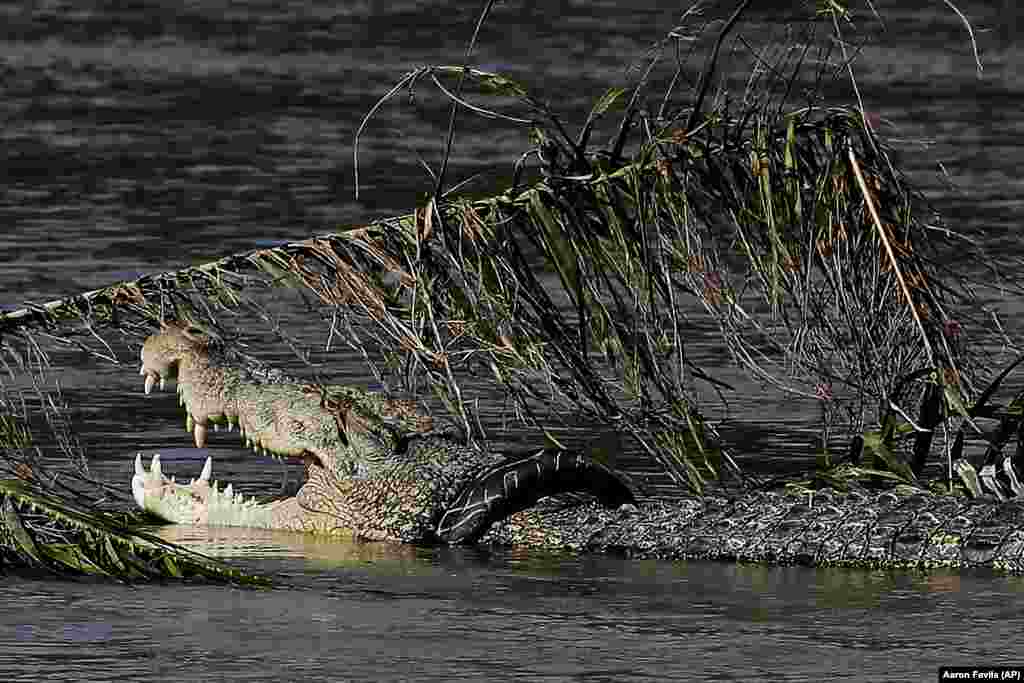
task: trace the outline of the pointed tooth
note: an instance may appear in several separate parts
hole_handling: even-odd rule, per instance
[[[145,508],[145,491],[146,473],[141,460],[141,453],[137,453],[135,461],[135,473],[131,481],[131,485],[133,497],[139,507]]]
[[[160,459],[160,454],[154,454],[151,461],[150,471],[153,476],[158,479],[162,479],[162,473]]]
[[[230,500],[233,496],[233,489],[232,484],[229,483],[224,490],[224,496]]]
[[[214,430],[215,432],[219,433],[220,431],[220,425],[218,422],[214,422],[213,424]]]
[[[201,473],[199,479],[202,481],[209,482],[212,472],[212,457],[208,456],[205,462]]]
[[[197,448],[205,448],[207,444],[208,429],[206,425],[197,421],[194,426],[193,434],[195,443]]]
[[[145,367],[143,364],[141,367],[140,365],[139,375],[143,375],[142,376],[146,375],[146,372]]]
[[[165,380],[162,376],[159,381],[159,386],[161,391],[165,390]]]
[[[149,395],[152,391],[153,387],[156,382],[156,376],[148,373],[145,377],[145,381],[144,390],[146,395]]]

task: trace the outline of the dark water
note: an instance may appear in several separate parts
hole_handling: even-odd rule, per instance
[[[1018,662],[1021,580],[981,575],[953,576],[648,562],[313,543],[309,540],[180,529],[188,544],[288,578],[288,586],[264,593],[200,586],[122,586],[7,579],[0,586],[0,670],[10,680],[731,680],[928,680],[941,664]],[[368,128],[360,147],[361,197],[353,199],[352,137],[364,114],[404,73],[422,64],[458,64],[479,6],[465,2],[326,3],[246,2],[160,3],[0,3],[0,307],[12,308],[270,243],[410,210],[430,184],[420,161],[436,168],[443,145],[444,103],[424,89],[385,106]],[[1024,81],[1015,3],[959,2],[974,23],[986,71],[978,77],[960,19],[941,3],[874,3],[887,23],[879,43],[867,48],[856,68],[866,108],[879,116],[902,161],[954,226],[983,230],[991,245],[1019,255]],[[599,92],[630,82],[649,45],[676,24],[683,10],[671,3],[500,2],[482,34],[474,62],[524,81],[568,121],[581,122]],[[95,471],[127,488],[133,452],[161,450],[175,471],[198,469],[202,454],[188,448],[170,395],[143,398],[133,359],[121,350],[121,367],[67,352],[54,353],[55,365]],[[497,177],[470,186],[480,192],[498,182],[528,145],[525,130],[464,117],[453,156],[452,181],[497,169]],[[213,450],[219,476],[271,489],[281,475],[219,440]],[[811,424],[810,406],[765,399],[753,389],[731,405],[748,422],[788,420]],[[766,36],[792,6],[775,1],[759,20]],[[335,370],[369,382],[354,360]],[[857,8],[856,26],[878,30],[865,9]],[[851,102],[849,87],[836,84],[833,96]]]
[[[0,667],[11,681],[63,680],[418,681],[662,681],[716,680],[761,681],[877,680],[892,681],[934,680],[939,665],[1016,660],[1019,579],[700,564],[629,562],[604,557],[556,558],[521,555],[488,556],[468,550],[346,552],[303,547],[288,559],[248,560],[249,565],[290,573],[291,586],[263,592],[176,585],[127,588],[107,584],[82,586],[45,581],[7,581],[0,586]]]

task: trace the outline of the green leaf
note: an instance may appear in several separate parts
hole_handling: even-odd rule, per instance
[[[579,305],[580,302],[575,300],[575,294],[580,291],[579,273],[574,249],[564,234],[555,216],[545,202],[542,192],[534,192],[530,199],[531,218],[542,229],[543,243],[547,258],[556,268],[566,292],[574,298],[574,304]]]
[[[73,571],[91,575],[111,577],[116,576],[105,569],[86,555],[82,548],[69,544],[47,544],[42,547],[45,554],[54,562],[60,566]]]
[[[890,445],[883,438],[881,433],[877,431],[873,431],[864,433],[864,448],[875,455],[895,474],[906,481],[916,481],[916,477],[909,465],[901,456],[891,449]]]
[[[164,554],[161,558],[163,567],[167,574],[176,578],[183,578],[183,574],[177,562],[173,556],[169,554]]]
[[[17,545],[15,549],[26,555],[37,563],[43,564],[43,555],[35,540],[24,525],[10,497],[6,497],[3,504],[2,516],[4,525],[10,533]]]
[[[444,65],[432,67],[434,71],[451,75],[460,75],[464,74],[479,84],[482,91],[495,95],[522,98],[528,97],[528,91],[524,86],[510,78],[497,73],[459,66]]]
[[[612,88],[607,91],[602,96],[595,104],[589,115],[589,120],[597,119],[607,112],[612,105],[627,91],[623,88]]]

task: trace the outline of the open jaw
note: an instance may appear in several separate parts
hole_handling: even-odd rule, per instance
[[[231,483],[225,485],[213,479],[213,457],[208,455],[198,476],[185,483],[164,475],[160,455],[154,454],[148,468],[143,464],[142,454],[136,454],[131,484],[133,498],[140,507],[169,522],[180,524],[220,526],[236,526],[307,531],[325,531],[308,523],[310,516],[302,513],[298,498],[304,494],[302,488],[294,496],[261,502],[252,496],[248,497],[236,491]],[[300,458],[287,454],[278,454],[250,440],[246,445],[251,447],[254,453],[280,460],[301,460],[305,465],[302,486],[312,479],[321,480],[325,479],[324,466],[314,453],[306,453]],[[206,424],[189,424],[189,431],[194,435],[196,448],[205,448],[207,444]],[[219,422],[213,421],[215,431],[219,431]],[[332,533],[337,533],[336,525],[332,523]],[[189,422],[195,421],[190,415]]]
[[[344,413],[329,406],[309,387],[299,384],[260,381],[245,369],[224,361],[208,337],[195,328],[166,324],[160,333],[149,337],[143,345],[141,375],[145,377],[144,390],[149,395],[158,384],[162,390],[169,379],[175,381],[179,403],[186,409],[186,426],[198,449],[207,446],[210,425],[217,432],[222,425],[231,430],[237,425],[244,444],[258,454],[301,460],[305,463],[306,479],[295,496],[265,503],[245,498],[230,486],[222,489],[211,481],[212,459],[208,459],[199,477],[183,484],[164,476],[159,457],[155,455],[148,471],[137,456],[132,484],[133,499],[143,508],[172,523],[257,527],[340,533],[338,516],[321,514],[314,504],[314,492],[326,490],[336,478],[354,473],[359,448],[349,448],[342,434]]]

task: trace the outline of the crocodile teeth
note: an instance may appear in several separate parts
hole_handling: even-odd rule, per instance
[[[208,456],[205,462],[201,473],[199,479],[201,481],[209,482],[212,472],[212,457]]]
[[[220,425],[218,422],[214,422],[213,425],[215,433],[220,431]]]
[[[233,496],[233,489],[232,484],[229,483],[226,487],[223,492],[225,497],[230,500]]]
[[[146,373],[145,367],[143,364],[141,367],[140,365],[139,375],[140,375],[144,376]]]
[[[194,426],[193,434],[195,443],[197,448],[205,448],[207,444],[208,428],[204,423],[197,421]]]
[[[159,454],[154,454],[151,461],[150,472],[152,476],[159,479],[163,478]]]
[[[150,394],[156,382],[156,377],[150,373],[145,376],[145,384],[144,388],[146,396]]]
[[[144,508],[145,496],[145,481],[146,473],[141,460],[141,453],[137,453],[135,461],[135,473],[132,478],[131,485],[133,497],[140,508]]]

